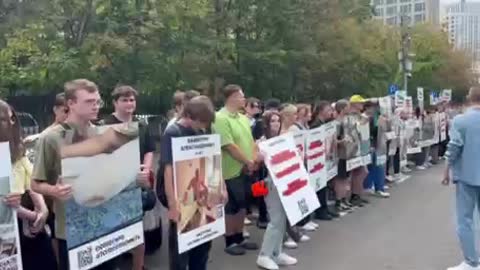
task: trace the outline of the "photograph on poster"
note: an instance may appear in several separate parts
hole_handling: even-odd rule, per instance
[[[180,204],[180,221],[177,227],[179,233],[185,233],[216,221],[217,219],[217,205],[221,204],[222,189],[221,182],[221,159],[219,155],[211,157],[203,157],[194,159],[175,161],[176,170],[175,170],[177,182],[176,181],[177,193]]]

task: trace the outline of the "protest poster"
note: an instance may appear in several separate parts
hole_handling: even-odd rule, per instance
[[[337,136],[337,129],[338,121],[332,121],[323,125],[324,129],[324,134],[325,138],[324,140],[326,172],[326,181],[328,181],[335,177],[338,173],[338,169]]]
[[[422,150],[420,143],[421,135],[420,130],[421,132],[421,127],[420,120],[415,119],[411,118],[406,121],[406,132],[407,150],[407,154],[413,154],[420,153]]]
[[[0,202],[0,240],[1,238],[0,247],[0,270],[22,270],[22,263],[20,246],[19,233],[17,221],[17,213],[11,207],[7,206],[4,202]],[[0,192],[2,197],[12,192],[19,192],[10,189],[13,185],[12,170],[11,164],[9,142],[0,142]]]
[[[346,162],[346,167],[347,171],[353,170],[363,165],[363,159],[361,155],[361,142],[360,135],[358,127],[359,123],[359,116],[354,114],[346,116],[343,120],[344,138],[345,142],[344,146],[347,158],[348,158]]]
[[[288,133],[286,134],[272,138],[259,144],[259,148],[264,157],[265,164],[269,171],[274,184],[278,190],[279,196],[288,219],[291,225],[294,225],[317,209],[320,205],[314,189],[310,184],[309,176],[305,168],[304,163],[299,154],[296,148],[292,135]]]
[[[404,107],[405,100],[407,96],[407,92],[404,90],[400,90],[395,93],[395,107],[398,108]]]
[[[452,97],[452,90],[450,89],[444,89],[442,92],[442,101],[449,102],[451,101]]]
[[[360,136],[360,155],[362,158],[362,162],[364,166],[368,165],[372,162],[370,150],[371,146],[370,139],[370,127],[369,123],[368,118],[365,118],[360,121],[357,126]]]
[[[440,133],[440,142],[446,141],[447,139],[447,125],[448,123],[447,114],[444,112],[438,114],[439,119]]]
[[[422,87],[418,87],[417,90],[417,101],[419,101],[419,105],[421,103],[423,103],[424,99],[424,89]]]
[[[140,169],[138,130],[138,123],[129,123],[91,128],[89,138],[83,141],[75,140],[75,132],[71,129],[65,131],[65,140],[73,143],[62,146],[62,182],[72,185],[73,198],[65,202],[63,206],[65,210],[65,230],[70,270],[87,270],[122,254],[143,243],[144,239],[142,218],[143,214],[141,195],[141,189],[137,187],[136,176]],[[114,134],[120,145],[114,152],[102,143],[101,137],[109,134]],[[134,134],[129,136],[126,132],[132,133],[132,129]]]
[[[187,137],[172,138],[172,146],[174,177],[174,184],[176,198],[180,206],[180,221],[177,225],[178,243],[179,253],[182,253],[220,236],[225,233],[225,227],[223,197],[222,191],[224,190],[221,166],[221,154],[220,137],[216,134],[214,135],[206,135]]]
[[[432,145],[440,142],[440,132],[441,126],[440,128],[441,122],[440,113],[437,112],[432,114],[433,124],[434,129],[432,141]]]
[[[380,114],[378,121],[376,148],[376,165],[379,166],[386,164],[387,158],[387,142],[388,140],[386,135],[389,131],[388,124],[388,122],[385,116],[381,115]]]
[[[292,132],[293,137],[295,142],[295,144],[299,152],[302,159],[303,160],[305,160],[305,153],[306,155],[305,147],[307,132],[303,130],[297,130],[299,131]]]
[[[389,117],[392,115],[392,100],[390,96],[386,96],[378,99],[380,110],[381,115],[382,115],[388,118]]]
[[[326,161],[325,146],[325,126],[320,126],[320,127],[310,130],[307,136],[307,147],[306,151],[307,161],[307,167],[310,178],[311,183],[313,188],[317,191],[321,189],[326,186],[327,182],[327,169],[325,165]]]

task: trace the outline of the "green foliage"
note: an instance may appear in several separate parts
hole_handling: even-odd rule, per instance
[[[298,100],[333,99],[360,93],[369,96],[384,95],[389,84],[399,79],[397,54],[400,44],[399,29],[382,25],[373,19],[369,0],[92,0],[0,0],[0,92],[14,94],[22,90],[34,94],[61,90],[63,82],[83,76],[97,82],[105,96],[119,83],[131,84],[139,89],[152,103],[143,108],[152,112],[167,110],[171,94],[177,89],[195,88],[217,99],[219,89],[227,83],[237,83],[243,86],[247,94],[263,98],[274,96],[283,100]],[[452,88],[458,92],[466,90],[472,79],[469,69],[470,63],[463,53],[453,51],[449,46],[443,33],[427,25],[421,25],[412,29],[413,42],[412,50],[417,54],[410,89],[422,86],[428,89]]]

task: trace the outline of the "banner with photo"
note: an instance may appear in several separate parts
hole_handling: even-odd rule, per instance
[[[359,121],[357,127],[360,137],[360,155],[362,158],[362,163],[364,166],[368,165],[372,162],[370,148],[371,148],[370,135],[370,127],[368,118],[364,118]]]
[[[308,216],[320,206],[319,202],[314,189],[310,184],[309,176],[305,168],[304,163],[299,154],[295,146],[294,140],[291,134],[288,133],[283,135],[264,141],[259,144],[259,149],[264,156],[264,160],[272,178],[273,182],[277,189],[284,209],[291,225],[295,225],[301,220]]]
[[[324,129],[324,133],[325,139],[324,139],[326,174],[326,181],[333,179],[338,173],[338,162],[337,133],[337,129],[338,121],[332,121],[323,125]]]
[[[452,100],[452,89],[444,89],[442,92],[442,98],[441,96],[442,101],[449,102]]]
[[[388,140],[387,135],[390,131],[388,124],[388,121],[384,115],[380,115],[378,119],[377,137],[376,148],[376,165],[379,166],[386,164],[387,158],[387,142]]]
[[[443,142],[447,140],[447,127],[448,121],[447,114],[444,112],[438,114],[439,119],[440,133],[440,142]]]
[[[380,110],[381,115],[382,115],[388,118],[391,117],[393,108],[392,103],[392,99],[390,96],[386,96],[378,99]]]
[[[136,177],[140,169],[138,130],[138,123],[130,123],[92,128],[89,138],[83,141],[75,140],[74,130],[67,130],[65,137],[74,144],[62,146],[62,177],[63,183],[72,184],[73,198],[65,202],[65,229],[70,268],[71,270],[84,269],[90,269],[124,253],[143,243],[144,239],[142,218],[143,214],[141,195],[141,189],[137,187]],[[117,149],[112,151],[103,138],[109,138],[119,145]],[[126,135],[133,130],[134,135]]]
[[[11,207],[7,206],[4,202],[0,202],[0,240],[1,238],[0,247],[0,270],[22,270],[22,264],[19,235],[17,220],[17,213]],[[3,197],[12,192],[10,188],[13,184],[12,171],[9,143],[7,142],[0,142],[0,192],[2,197]]]
[[[346,162],[346,170],[351,171],[359,167],[363,166],[363,158],[361,154],[361,140],[359,131],[358,127],[360,119],[358,115],[347,115],[343,120],[344,125],[343,126],[344,131],[345,149],[346,155],[348,158]]]
[[[407,97],[407,92],[404,90],[400,90],[395,93],[395,108],[404,107],[404,104]]]
[[[307,133],[308,135],[307,131],[303,130],[299,130],[291,133],[294,139],[295,143],[296,146],[299,152],[302,159],[303,160],[305,160],[306,151],[305,148]]]
[[[326,166],[325,141],[325,126],[320,126],[320,127],[310,130],[307,137],[307,147],[306,151],[307,161],[307,167],[309,174],[311,183],[313,188],[318,191],[327,185],[327,170]]]
[[[406,120],[406,132],[407,150],[407,154],[414,154],[419,153],[422,151],[421,142],[421,121],[413,118]]]
[[[223,197],[224,183],[222,178],[220,137],[217,134],[213,135],[206,135],[187,137],[172,138],[172,145],[175,192],[176,198],[180,206],[180,221],[177,225],[178,243],[179,253],[182,253],[221,236],[225,233],[225,226]]]

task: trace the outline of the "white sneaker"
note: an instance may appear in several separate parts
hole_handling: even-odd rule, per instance
[[[366,194],[373,195],[375,194],[375,191],[372,187],[371,189],[367,189],[364,191]]]
[[[425,170],[426,168],[427,167],[421,165],[416,167],[418,170]]]
[[[394,181],[394,177],[390,176],[392,175],[388,175],[384,178],[388,181],[393,182]]]
[[[311,240],[311,239],[308,235],[304,234],[300,237],[300,242],[307,242]]]
[[[407,167],[404,167],[402,170],[403,173],[407,173],[407,174],[411,172],[412,170]]]
[[[297,264],[297,262],[298,262],[296,258],[290,256],[285,253],[281,253],[276,259],[275,257],[275,262],[280,266],[288,266]]]
[[[284,243],[284,245],[285,247],[290,249],[294,249],[298,248],[298,244],[292,239],[289,237]]]
[[[313,226],[309,223],[305,224],[305,225],[301,227],[304,231],[311,232],[316,230],[316,227]]]
[[[279,267],[276,262],[269,257],[267,256],[258,256],[257,261],[258,262],[256,262],[259,267],[269,270],[278,270],[279,268]]]
[[[390,193],[382,191],[377,191],[376,190],[375,195],[382,198],[388,198],[390,197]]]
[[[247,218],[245,218],[244,221],[244,225],[248,225],[247,226],[252,224],[252,221]]]
[[[446,269],[449,270],[479,270],[480,268],[479,266],[475,267],[470,266],[470,265],[465,262],[460,263],[462,264],[452,267]]]
[[[250,238],[250,234],[245,228],[243,232],[243,237],[246,238]]]
[[[312,221],[310,221],[306,224],[308,224],[314,228],[315,228],[315,230],[319,228],[319,225],[316,223]]]
[[[389,190],[391,188],[387,185],[384,185],[384,190]]]

